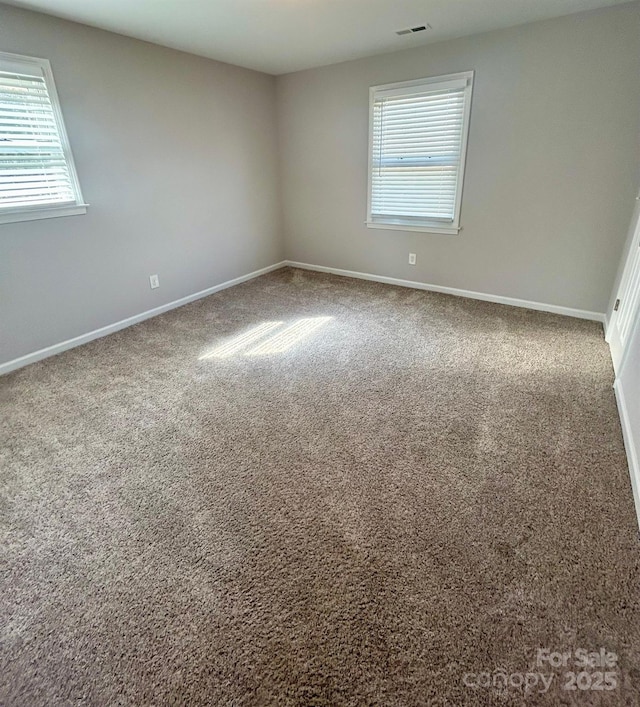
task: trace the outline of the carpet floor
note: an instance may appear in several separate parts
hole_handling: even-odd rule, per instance
[[[612,386],[613,371],[600,324],[543,313],[285,268],[1,378],[2,403],[0,704],[4,705],[403,705],[640,704],[640,545],[625,454]],[[593,661],[576,687],[567,671],[576,671],[581,650],[607,655],[605,683]],[[571,655],[567,666],[548,663],[556,653]]]

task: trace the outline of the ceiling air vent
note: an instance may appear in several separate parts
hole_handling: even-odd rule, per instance
[[[410,28],[403,29],[395,32],[400,36],[419,32],[424,31],[432,27],[428,24],[424,25]]]

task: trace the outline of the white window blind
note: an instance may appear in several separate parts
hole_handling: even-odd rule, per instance
[[[49,64],[45,60],[0,53],[0,223],[49,216],[85,212],[84,206],[72,159]]]
[[[420,230],[442,230],[446,232],[458,230],[462,183],[470,107],[472,72],[463,74],[373,88],[371,92],[371,120],[368,224],[373,226],[410,227]]]

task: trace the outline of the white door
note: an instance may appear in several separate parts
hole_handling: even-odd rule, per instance
[[[626,346],[629,342],[637,312],[640,307],[640,200],[634,214],[633,235],[631,245],[621,279],[614,309],[607,331],[607,340],[610,345],[615,371],[619,374],[623,360]]]

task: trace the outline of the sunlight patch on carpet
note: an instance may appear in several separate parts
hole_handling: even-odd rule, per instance
[[[198,360],[205,360],[213,358],[227,358],[244,351],[244,355],[251,356],[268,355],[287,351],[333,319],[333,317],[315,317],[300,319],[282,329],[284,321],[271,321],[265,322],[235,337],[200,356]],[[247,351],[246,349],[258,341],[256,346]],[[272,334],[276,329],[280,330]]]

